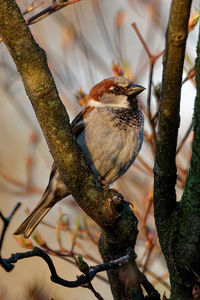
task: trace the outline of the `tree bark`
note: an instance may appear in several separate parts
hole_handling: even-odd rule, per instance
[[[182,77],[186,40],[188,32],[188,22],[191,4],[190,0],[183,1],[177,0],[172,0],[169,23],[166,35],[166,49],[164,58],[163,83],[158,134],[158,140],[156,150],[156,157],[154,169],[155,178],[154,189],[155,219],[159,237],[160,244],[166,260],[170,275],[171,289],[171,300],[185,300],[193,299],[192,293],[192,289],[196,283],[194,272],[200,274],[200,235],[199,231],[200,225],[200,132],[200,55],[200,41],[198,41],[196,68],[196,74],[197,94],[195,102],[194,120],[194,134],[193,149],[190,169],[188,174],[185,189],[181,201],[177,204],[175,191],[176,177],[176,165],[175,161],[176,155],[177,138],[179,123],[180,96]]]
[[[170,216],[176,207],[176,195],[175,191],[176,177],[176,165],[175,161],[176,155],[177,138],[180,119],[179,113],[180,107],[180,98],[182,79],[183,66],[185,54],[185,49],[188,30],[187,31],[191,4],[192,0],[172,0],[169,22],[166,34],[166,39],[165,52],[163,62],[163,72],[162,87],[160,111],[158,133],[157,137],[156,154],[154,169],[155,180],[154,183],[154,194],[155,216],[160,242],[162,245],[163,236],[168,228]]]

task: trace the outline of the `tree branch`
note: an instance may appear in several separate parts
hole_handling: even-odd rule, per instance
[[[136,272],[136,279],[138,282],[138,288],[131,291],[132,297],[131,299],[135,299],[136,296],[137,299],[160,300],[160,296],[159,294],[152,285],[147,279],[145,275],[140,272],[135,262],[136,255],[132,248],[128,248],[127,253],[125,256],[118,258],[107,263],[101,264],[95,266],[89,267],[85,261],[84,262],[81,256],[78,260],[79,262],[79,267],[80,271],[84,273],[84,275],[77,276],[77,280],[71,281],[66,280],[60,277],[57,273],[53,262],[48,254],[44,251],[38,247],[34,247],[33,250],[21,253],[17,253],[13,254],[8,258],[3,258],[0,254],[0,265],[8,272],[12,271],[15,263],[19,260],[31,257],[41,257],[47,264],[49,268],[51,275],[51,280],[55,283],[67,287],[71,288],[80,287],[80,286],[89,288],[93,293],[97,299],[104,300],[99,293],[92,286],[91,282],[98,273],[104,271],[111,269],[118,269],[127,265],[132,265]],[[0,211],[0,217],[3,222],[3,227],[0,240],[0,253],[1,253],[6,231],[15,213],[19,207],[21,203],[17,203],[8,217],[4,217],[4,216]],[[141,284],[147,292],[148,296],[144,298],[140,285]]]
[[[91,281],[93,280],[97,273],[107,270],[111,268],[118,268],[127,263],[135,259],[135,255],[134,251],[130,248],[125,256],[117,259],[108,263],[96,265],[97,266],[90,267],[81,259],[78,260],[82,262],[82,264],[79,269],[85,274],[83,275],[77,276],[77,280],[73,281],[69,281],[62,278],[57,274],[54,264],[49,255],[41,249],[36,246],[33,250],[21,253],[12,254],[9,258],[5,259],[0,255],[0,265],[8,272],[14,269],[14,264],[19,260],[31,257],[41,257],[47,264],[51,273],[51,280],[56,283],[63,286],[72,288],[81,286],[89,289],[93,292],[94,296],[98,299],[103,300],[102,296],[96,291],[92,285]],[[21,203],[17,203],[14,208],[10,214],[7,218],[0,212],[0,217],[3,222],[3,227],[0,240],[0,254],[1,254],[5,234],[10,223],[15,213],[19,207]]]
[[[13,264],[14,264],[19,260],[31,257],[41,257],[47,264],[51,273],[51,279],[53,282],[63,286],[73,288],[82,286],[88,283],[93,280],[97,273],[105,271],[111,268],[117,268],[124,264],[126,264],[131,258],[132,260],[132,254],[130,253],[122,257],[108,263],[97,265],[89,268],[89,269],[86,275],[82,275],[78,276],[77,280],[71,281],[66,280],[60,277],[57,273],[54,265],[52,260],[51,260],[50,256],[41,249],[37,247],[34,247],[34,249],[30,251],[19,253],[12,254],[9,258],[1,258],[0,263],[4,269],[8,272],[12,270],[14,266]]]
[[[193,213],[198,211],[200,214],[200,196],[199,198],[200,192],[200,163],[199,165],[200,159],[200,28],[199,31],[199,38],[197,48],[197,56],[195,65],[196,75],[195,79],[196,81],[197,93],[195,101],[194,113],[193,122],[193,127],[194,135],[193,139],[192,152],[191,163],[190,167],[182,200],[183,209],[189,213]]]
[[[157,146],[156,153],[156,158],[154,170],[155,176],[154,188],[155,218],[161,247],[165,257],[170,274],[171,290],[171,300],[189,300],[193,299],[192,292],[196,283],[194,276],[188,270],[190,269],[199,275],[200,271],[200,256],[199,252],[200,242],[199,227],[200,229],[200,169],[199,165],[200,157],[200,73],[200,40],[198,43],[196,66],[197,97],[195,102],[194,123],[194,138],[191,165],[183,195],[180,203],[176,203],[175,185],[176,183],[176,166],[175,161],[178,129],[179,125],[180,93],[186,40],[188,29],[188,20],[190,11],[191,1],[189,0],[185,1],[173,0],[171,8],[170,17],[166,38],[166,51],[164,60],[163,83]]]
[[[30,99],[52,155],[62,175],[64,180],[70,191],[79,204],[85,211],[91,217],[104,229],[107,225],[115,223],[119,215],[119,211],[123,211],[122,197],[115,191],[106,191],[95,179],[93,175],[85,163],[80,150],[76,143],[74,135],[73,135],[66,110],[60,99],[53,79],[47,65],[46,56],[44,52],[35,42],[16,4],[13,0],[0,0],[0,32],[4,42],[7,46],[22,78],[27,94]],[[119,208],[118,212],[111,208],[112,199],[115,199],[112,206]]]
[[[197,96],[196,94],[193,122],[194,137],[193,139],[191,163],[187,178],[183,195],[181,201],[178,216],[179,216],[178,223],[174,240],[178,241],[174,247],[174,253],[180,253],[180,257],[176,259],[180,269],[175,271],[180,275],[181,273],[181,281],[176,282],[176,291],[171,295],[175,298],[171,298],[176,300],[176,295],[182,292],[186,295],[186,292],[181,284],[187,285],[188,293],[192,294],[191,290],[196,286],[197,281],[193,274],[189,271],[191,270],[200,275],[200,255],[199,251],[200,243],[200,237],[199,233],[200,223],[200,152],[200,27],[199,30],[199,37],[197,51],[197,57],[195,66],[196,76]]]
[[[13,267],[12,266],[8,266],[8,268],[7,268],[2,259],[2,256],[1,255],[3,243],[6,231],[12,218],[17,210],[20,206],[20,205],[19,201],[15,206],[10,214],[6,219],[0,211],[0,218],[2,219],[3,223],[3,227],[0,238],[0,264],[2,264],[2,265],[6,270],[7,271],[11,271]]]
[[[182,76],[186,42],[188,31],[188,23],[191,5],[192,0],[179,1],[181,0],[173,0],[171,6],[168,28],[166,34],[166,45],[163,63],[164,67],[163,72],[162,89],[160,111],[160,115],[157,140],[155,164],[154,169],[155,178],[154,185],[154,196],[155,218],[161,246],[166,240],[164,236],[169,227],[170,217],[176,206],[176,195],[175,191],[176,177],[176,166],[175,159],[176,155],[177,137],[180,118],[179,113]],[[164,245],[162,251],[166,250]]]
[[[35,23],[40,20],[45,18],[51,14],[57,11],[66,6],[77,3],[78,2],[82,0],[72,0],[70,1],[66,0],[68,1],[58,2],[59,3],[54,2],[49,6],[36,14],[28,19],[26,21],[27,24],[30,25]]]

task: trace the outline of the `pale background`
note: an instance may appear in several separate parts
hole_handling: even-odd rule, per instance
[[[102,34],[102,28],[92,8],[93,1],[83,0],[79,3],[65,8],[38,23],[31,26],[32,34],[41,47],[46,50],[49,66],[55,78],[59,93],[72,119],[81,109],[74,96],[81,87],[87,94],[91,86],[104,78],[112,76],[111,65],[113,61],[118,62],[121,56],[130,63],[133,75],[138,77],[136,82],[147,87],[148,83],[148,60],[143,48],[130,24],[135,21],[139,29],[152,53],[156,54],[164,50],[164,35],[169,12],[169,1],[131,1],[101,0],[99,3],[109,38]],[[29,101],[26,95],[20,78],[5,46],[1,42],[0,47],[0,158],[0,171],[25,184],[27,176],[26,163],[28,154],[34,153],[34,164],[31,174],[31,181],[39,189],[43,191],[47,183],[52,160]],[[39,258],[33,258],[18,262],[11,273],[7,273],[0,268],[0,289],[6,293],[0,299],[31,299],[31,296],[25,296],[26,287],[32,285],[36,282],[54,299],[95,299],[89,290],[83,288],[69,289],[51,283],[49,276],[49,271],[45,263]],[[7,233],[3,249],[3,255],[7,257],[11,253],[23,251],[11,234],[25,217],[25,208],[27,207],[31,210],[40,197],[39,193],[26,193],[24,188],[17,186],[0,176],[0,208],[5,216],[10,212],[17,201],[23,202],[23,206],[18,211]],[[134,167],[118,182],[119,191],[123,193],[127,200],[133,200],[139,211],[141,210],[140,204],[145,195],[151,192],[152,178]],[[189,125],[192,116],[195,93],[195,89],[192,83],[188,81],[183,87],[181,110],[181,120],[180,139]],[[54,225],[58,215],[58,207],[62,209],[68,216],[69,222],[73,228],[76,218],[82,213],[71,200],[67,199],[57,205],[48,215],[45,220]],[[76,275],[80,273],[77,267],[68,264],[57,258],[53,257],[59,275],[70,280],[75,280]],[[40,224],[39,230],[54,250],[58,248],[55,231]],[[192,64],[194,63],[197,38],[197,28],[189,35],[187,51]],[[121,31],[120,52],[117,46],[117,38],[115,20],[118,10],[124,10],[125,18]],[[112,299],[108,285],[96,278],[93,282],[95,287],[105,299]],[[157,259],[153,258],[151,267],[158,276],[166,272],[166,268],[160,253]],[[153,80],[155,84],[161,81],[162,71],[162,57],[156,63]],[[144,144],[140,155],[153,167],[153,158],[151,152]],[[40,138],[35,148],[30,148],[30,137],[33,131],[38,132]],[[187,159],[189,146],[185,146],[185,149],[179,158],[184,166],[188,164]],[[86,251],[91,252],[95,257],[99,257],[94,244],[86,244]],[[28,7],[29,1],[18,1],[22,10]],[[75,29],[85,45],[74,39]],[[70,242],[64,232],[62,236],[66,248]],[[137,245],[137,250],[139,254],[145,243],[140,241]],[[140,96],[145,106],[147,92]],[[194,1],[193,6],[198,8],[198,1]],[[91,50],[87,52],[92,47],[95,52],[94,58]],[[161,291],[165,290],[162,286],[158,285]],[[152,11],[152,7],[156,8],[158,12]],[[154,219],[150,217],[149,222],[152,223]],[[189,65],[187,61],[186,66],[188,71]],[[42,9],[38,8],[33,14]],[[145,127],[148,131],[148,123]],[[178,189],[180,196],[182,191]],[[44,7],[49,3],[45,2]],[[90,54],[85,55],[84,51]]]

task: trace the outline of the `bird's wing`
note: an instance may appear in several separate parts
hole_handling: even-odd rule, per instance
[[[18,228],[14,234],[18,235],[19,234],[23,234],[25,238],[28,238],[39,223],[52,207],[59,201],[63,198],[69,195],[67,188],[64,183],[55,163],[54,161],[51,171],[48,185],[41,199],[33,211]],[[87,107],[81,111],[76,117],[71,124],[76,138],[78,138],[85,128],[84,120],[87,115],[91,110],[91,107]]]
[[[76,138],[78,138],[79,135],[83,132],[85,128],[85,124],[84,120],[88,114],[89,113],[95,108],[93,107],[87,106],[89,107],[84,108],[75,118],[72,122],[71,124],[73,132]]]

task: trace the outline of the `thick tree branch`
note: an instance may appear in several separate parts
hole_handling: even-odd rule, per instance
[[[106,225],[115,223],[118,216],[110,206],[111,200],[115,195],[116,200],[115,203],[119,202],[120,210],[123,208],[122,199],[115,191],[111,192],[105,191],[101,185],[95,181],[94,177],[85,163],[72,133],[71,128],[66,110],[60,99],[52,77],[48,68],[45,53],[35,42],[15,2],[11,0],[0,0],[0,34],[3,38],[4,43],[6,44],[22,78],[27,93],[32,104],[43,131],[51,153],[70,191],[79,204],[85,211],[89,215],[104,229]]]
[[[178,222],[175,235],[172,240],[177,241],[174,247],[173,256],[180,252],[180,256],[176,258],[176,264],[180,266],[176,272],[181,279],[175,281],[176,285],[176,291],[172,293],[173,299],[177,299],[175,295],[183,293],[185,298],[186,293],[186,289],[183,289],[183,284],[187,285],[187,293],[191,295],[191,292],[197,282],[197,280],[194,275],[195,273],[200,275],[200,255],[199,251],[200,245],[200,236],[199,232],[200,224],[200,152],[200,29],[199,31],[199,37],[197,51],[197,57],[195,66],[196,76],[197,96],[196,94],[193,122],[194,135],[192,149],[192,155],[190,168],[188,174],[184,192],[181,201],[178,213]],[[188,272],[187,269],[195,271],[194,273]],[[190,299],[189,297],[185,299]]]
[[[197,48],[197,57],[195,67],[195,76],[197,91],[195,102],[194,114],[193,121],[193,127],[194,135],[193,139],[192,152],[191,163],[182,200],[182,205],[188,213],[193,213],[197,210],[200,214],[200,155],[200,29],[199,32],[199,38]]]
[[[156,154],[154,170],[155,177],[154,186],[154,196],[155,218],[161,246],[164,241],[164,235],[167,231],[169,225],[170,217],[176,206],[176,195],[175,191],[176,177],[176,166],[175,162],[178,130],[179,126],[179,118],[180,97],[182,78],[183,67],[185,52],[186,41],[188,33],[188,23],[191,5],[192,0],[172,0],[169,22],[166,34],[166,43],[164,59],[163,63],[164,67],[163,71],[162,90],[161,98],[160,115],[157,140]]]
[[[179,125],[180,94],[184,56],[188,27],[188,20],[190,11],[191,1],[172,0],[170,18],[166,38],[166,51],[164,60],[163,83],[162,97],[156,154],[156,160],[154,169],[155,177],[154,189],[155,217],[160,242],[167,264],[170,273],[171,291],[171,300],[193,300],[192,291],[197,282],[194,276],[189,270],[194,270],[195,273],[200,274],[200,256],[199,252],[200,242],[200,236],[199,232],[200,224],[200,207],[199,202],[200,196],[200,169],[199,165],[200,155],[200,123],[199,72],[200,61],[199,54],[200,47],[198,43],[196,66],[197,95],[195,104],[194,121],[194,133],[193,150],[190,170],[188,176],[184,193],[180,203],[176,203],[175,185],[176,181],[176,166],[175,161],[178,129]]]

